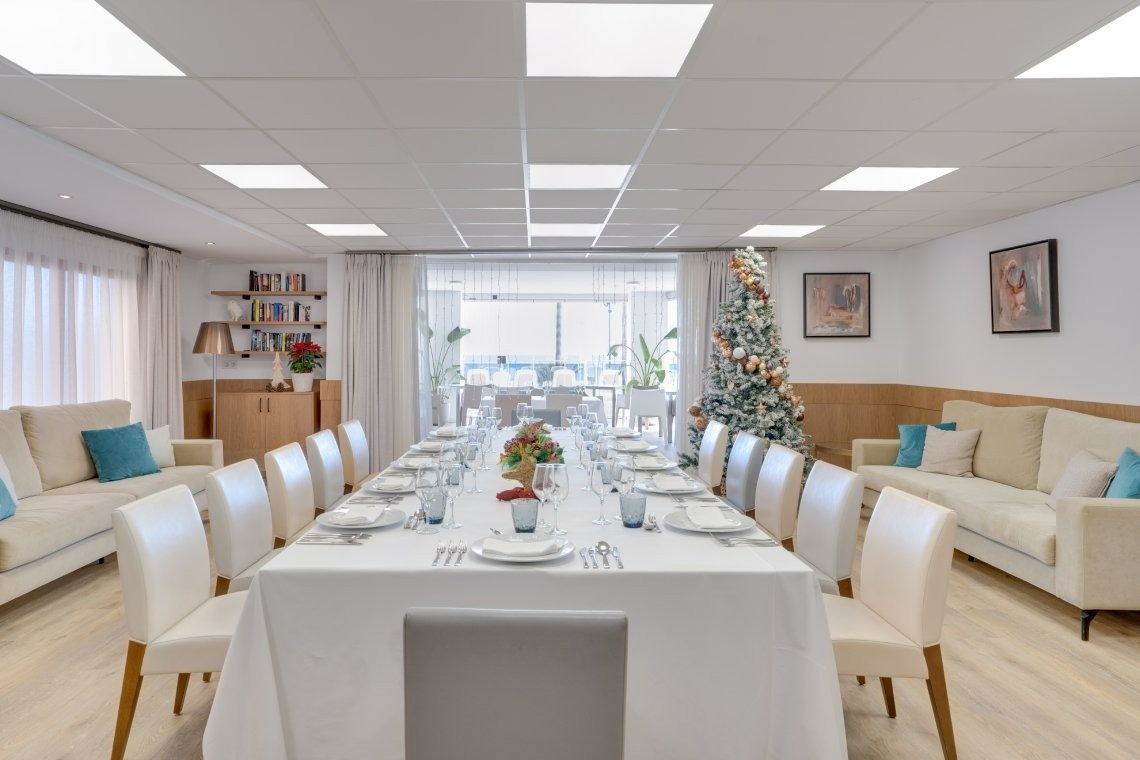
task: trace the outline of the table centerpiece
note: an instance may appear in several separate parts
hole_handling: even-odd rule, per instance
[[[520,425],[515,436],[506,442],[500,458],[500,464],[503,468],[502,477],[520,482],[528,488],[532,481],[536,465],[540,463],[564,463],[562,448],[549,435],[542,421],[532,423]]]

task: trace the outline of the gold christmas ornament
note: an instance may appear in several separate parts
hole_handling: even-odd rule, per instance
[[[688,415],[695,417],[699,416],[701,410],[699,406],[694,404],[695,405],[690,406],[688,410]]]
[[[783,383],[782,378],[778,375],[773,375],[770,380],[772,386],[778,388]]]
[[[698,430],[703,432],[707,427],[708,421],[705,417],[701,416],[695,420],[695,426]]]

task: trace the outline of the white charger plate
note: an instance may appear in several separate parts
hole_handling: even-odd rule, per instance
[[[405,494],[414,492],[414,478],[408,476],[404,476],[409,478],[405,486],[397,488],[384,488],[376,485],[374,480],[365,485],[363,490],[371,493],[392,495],[393,494]],[[395,475],[390,475],[386,477],[400,477]]]
[[[689,532],[706,533],[729,533],[751,531],[757,527],[755,521],[744,515],[733,516],[725,512],[727,518],[737,523],[736,525],[711,528],[700,527],[691,522],[683,509],[677,509],[666,514],[663,519],[664,524],[676,529]]]
[[[371,523],[348,525],[341,525],[330,521],[336,511],[323,513],[316,518],[316,522],[322,526],[337,530],[358,531],[356,530],[379,528],[398,523],[402,524],[406,519],[407,515],[402,510],[396,509],[387,509],[381,513],[379,517]]]
[[[630,439],[624,439],[617,442],[613,449],[623,453],[643,453],[657,450],[658,447],[643,441]]]
[[[390,467],[406,470],[417,470],[421,465],[436,461],[436,457],[432,456],[418,456],[414,457],[401,457],[392,463]]]
[[[609,433],[615,437],[621,439],[627,439],[640,438],[641,433],[633,430],[621,431],[612,428]]]
[[[680,495],[696,493],[704,491],[705,487],[701,484],[693,483],[690,487],[683,490],[670,489],[668,490],[659,488],[651,482],[639,483],[635,484],[635,489],[645,493],[663,495]]]
[[[574,544],[569,539],[557,539],[564,541],[564,545],[557,552],[539,556],[517,557],[508,556],[491,553],[484,553],[483,546],[485,539],[481,538],[471,544],[471,551],[482,558],[491,561],[510,563],[536,563],[549,561],[571,555],[575,550]],[[517,541],[521,543],[532,543],[538,541],[550,540],[540,536],[513,534],[515,535],[496,537],[502,540]]]

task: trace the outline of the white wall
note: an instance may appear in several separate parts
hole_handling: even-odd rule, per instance
[[[1140,184],[1133,184],[961,233],[897,252],[902,286],[900,320],[905,331],[900,366],[901,383],[1130,404],[1140,403],[1137,381],[1140,376],[1140,351],[1135,336],[1140,304],[1136,291],[1140,282]],[[1050,238],[1058,239],[1059,307],[1060,333],[991,335],[988,271],[988,251]]]

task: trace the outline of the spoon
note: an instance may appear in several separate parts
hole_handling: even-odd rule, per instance
[[[493,534],[498,535],[504,535],[502,531],[499,530],[492,527],[491,526],[490,530]]]
[[[610,563],[608,558],[611,552],[611,547],[605,540],[597,542],[596,546],[596,550],[602,557],[603,565],[604,569],[610,569]]]

